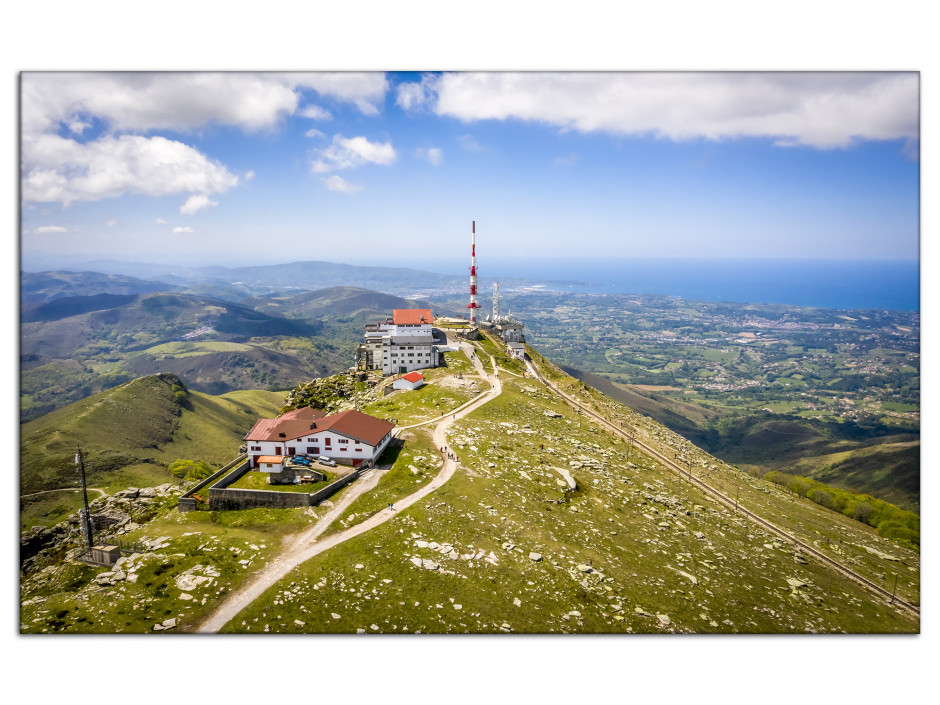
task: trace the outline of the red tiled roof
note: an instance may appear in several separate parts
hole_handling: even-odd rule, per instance
[[[397,325],[408,325],[433,324],[433,317],[430,309],[393,309],[393,323]]]
[[[289,412],[275,419],[259,419],[244,438],[247,441],[271,441],[286,442],[327,430],[376,446],[395,427],[392,423],[352,410],[325,417],[323,411],[306,408]]]
[[[413,383],[424,380],[424,376],[417,372],[412,372],[402,376],[401,378]]]
[[[307,407],[290,411],[275,419],[259,419],[244,438],[248,441],[287,441],[295,439],[315,431],[313,425],[316,420],[325,417],[325,412]]]
[[[317,431],[328,430],[366,443],[372,446],[377,446],[382,440],[396,425],[354,410],[348,410],[334,415],[325,417],[318,422]]]

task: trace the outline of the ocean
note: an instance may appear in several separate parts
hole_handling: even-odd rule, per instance
[[[564,260],[536,258],[487,262],[480,258],[478,265],[480,277],[519,277],[557,282],[552,288],[566,291],[604,293],[633,293],[670,295],[692,300],[782,304],[837,309],[881,309],[907,311],[920,311],[920,278],[918,261],[738,259],[576,259]]]

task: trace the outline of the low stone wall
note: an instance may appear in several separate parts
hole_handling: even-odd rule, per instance
[[[256,508],[282,508],[303,507],[311,505],[311,495],[306,493],[263,490],[235,489],[218,489],[214,487],[209,490],[209,503],[211,510],[216,511],[234,510]]]
[[[248,471],[248,463],[244,468],[240,468],[209,488],[209,506],[214,511],[220,511],[256,508],[285,508],[315,506],[358,478],[361,471],[354,471],[313,493],[266,490],[234,489],[227,487]]]
[[[244,462],[244,468],[248,468],[247,454],[242,454],[216,472],[211,475],[183,494],[178,502],[178,510],[183,513],[196,510],[196,500],[192,497],[195,493],[214,482],[227,473],[240,462]],[[236,472],[243,469],[239,467]]]
[[[331,496],[344,487],[359,477],[361,472],[364,472],[364,468],[349,474],[335,481],[329,485],[316,492],[309,495],[311,505],[316,505]]]

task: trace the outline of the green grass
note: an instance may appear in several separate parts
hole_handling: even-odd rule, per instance
[[[455,424],[450,442],[460,445],[461,469],[444,487],[370,532],[349,540],[299,566],[238,615],[223,631],[236,633],[279,632],[499,632],[504,622],[515,632],[700,632],[913,631],[917,624],[869,598],[852,583],[815,564],[794,564],[791,551],[732,515],[719,511],[680,479],[637,451],[633,457],[636,469],[623,464],[624,445],[544,394],[534,382],[509,380],[499,398]],[[568,467],[568,459],[584,453],[605,459],[602,465],[572,468],[580,487],[561,505],[542,501],[562,499],[551,464]],[[444,555],[416,541],[451,543],[459,556],[482,551],[496,555],[497,564]],[[650,500],[643,483],[655,483],[655,495],[676,498],[690,513]],[[809,585],[794,596],[785,581],[796,574]],[[412,557],[438,562],[439,571],[414,566]],[[589,562],[606,577],[578,572],[576,565]],[[533,408],[559,411],[561,419],[525,412]],[[543,562],[530,561],[528,552],[542,553]],[[696,586],[676,570],[696,576]],[[668,627],[655,614],[669,615]],[[657,524],[665,519],[671,527],[662,530]],[[574,609],[581,617],[563,618]]]
[[[210,613],[224,596],[241,586],[278,551],[283,537],[309,526],[316,520],[303,509],[260,509],[226,512],[192,512],[183,515],[167,505],[161,515],[138,530],[121,537],[125,541],[139,540],[143,537],[169,537],[170,545],[161,552],[145,554],[140,566],[136,583],[120,582],[110,587],[98,587],[91,582],[96,575],[109,569],[66,563],[63,574],[53,584],[40,573],[34,573],[23,581],[22,592],[26,603],[33,597],[46,598],[41,602],[26,604],[21,609],[21,631],[25,633],[42,632],[95,633],[152,633],[153,624],[171,617],[178,618],[178,631],[190,631]],[[193,600],[181,600],[175,581],[184,571],[195,566],[212,566],[222,574],[214,581],[192,590]],[[251,560],[246,568],[238,560]]]
[[[451,378],[440,378],[415,390],[398,390],[363,407],[363,412],[382,418],[395,418],[400,427],[444,416],[489,388],[489,383],[469,378],[458,380]]]
[[[149,348],[142,352],[153,355],[165,355],[175,357],[186,357],[214,352],[245,351],[254,349],[251,345],[239,343],[220,341],[173,341]]]
[[[269,473],[257,471],[249,471],[228,487],[234,489],[244,489],[312,493],[326,486],[339,478],[338,474],[324,471],[317,469],[327,475],[325,480],[320,482],[304,484],[292,484],[284,485],[268,483]]]
[[[441,453],[432,445],[429,430],[418,428],[403,432],[404,445],[385,451],[394,457],[393,465],[382,477],[374,489],[360,497],[349,506],[332,526],[327,530],[326,535],[332,534],[361,522],[395,502],[419,489],[432,480],[441,467]],[[379,465],[385,464],[386,458],[379,458]]]
[[[273,417],[284,398],[284,393],[252,390],[216,396],[190,391],[181,405],[177,400],[172,385],[174,377],[167,375],[144,377],[69,405],[21,426],[21,489],[22,493],[76,485],[76,472],[73,458],[79,444],[87,454],[86,467],[89,485],[117,489],[128,486],[147,486],[175,480],[162,468],[180,458],[202,460],[218,468],[236,456],[243,436],[260,416]]]

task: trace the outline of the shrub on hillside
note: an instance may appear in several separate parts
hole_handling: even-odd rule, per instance
[[[202,461],[196,461],[185,459],[178,459],[169,465],[169,471],[174,475],[186,481],[199,481],[208,477],[212,474],[213,470],[208,464]]]

